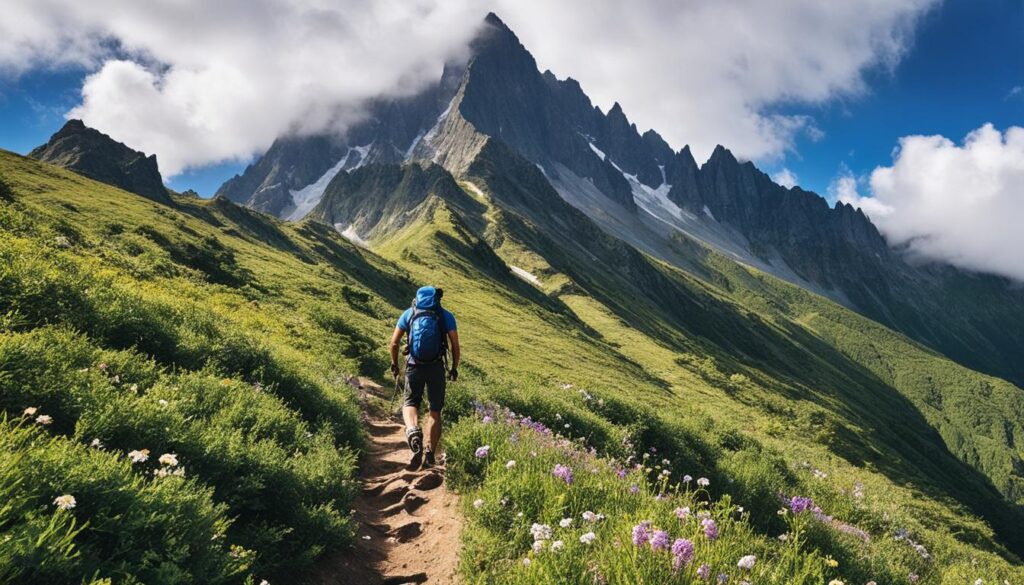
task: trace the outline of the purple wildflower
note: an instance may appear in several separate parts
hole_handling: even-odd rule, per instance
[[[489,455],[490,445],[486,445],[480,447],[476,449],[475,454],[476,458],[485,458]]]
[[[617,476],[621,479],[625,479],[627,473],[625,469],[620,469],[618,470],[617,471]]]
[[[674,571],[678,571],[683,567],[687,566],[692,562],[694,555],[694,545],[689,539],[677,538],[671,546],[671,551],[673,555],[673,567]]]
[[[633,484],[629,489],[629,490],[631,494],[635,494],[639,493],[639,488],[637,484]]]
[[[647,543],[650,538],[649,529],[651,524],[650,521],[644,521],[639,524],[634,526],[632,530],[632,540],[635,546],[641,546]]]
[[[728,582],[729,578],[728,574],[723,572],[718,575],[717,579],[719,584],[724,584]]]
[[[813,502],[811,498],[799,496],[794,496],[790,499],[789,506],[793,514],[799,514],[809,509],[813,506]]]
[[[704,518],[701,522],[704,533],[706,537],[710,540],[715,540],[719,535],[719,530],[714,520],[710,518]]]
[[[709,565],[704,563],[697,569],[696,574],[701,580],[706,581],[710,578],[711,569]]]
[[[651,549],[657,551],[667,549],[670,543],[670,540],[668,532],[663,530],[656,530],[651,538],[650,543]]]
[[[487,424],[492,423],[493,419],[491,415],[484,415],[482,419],[482,423]]]
[[[573,482],[573,474],[572,469],[568,467],[560,464],[556,464],[553,469],[552,475],[561,479],[568,485],[571,485]]]
[[[682,520],[686,520],[690,515],[691,511],[689,507],[677,507],[674,512],[678,519]]]

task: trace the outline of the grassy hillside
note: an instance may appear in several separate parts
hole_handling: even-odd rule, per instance
[[[397,231],[376,236],[373,253],[354,247],[318,223],[285,224],[221,201],[177,200],[172,208],[0,151],[0,178],[11,188],[0,202],[0,407],[6,415],[1,431],[0,494],[0,580],[147,582],[290,582],[322,552],[352,537],[347,512],[362,435],[345,374],[384,372],[386,336],[420,282],[440,283],[458,317],[466,364],[451,398],[450,418],[459,420],[448,441],[451,481],[463,492],[466,515],[464,574],[471,582],[593,582],[596,573],[618,583],[640,574],[646,582],[687,582],[705,562],[713,571],[763,582],[897,582],[954,583],[1024,579],[1019,560],[1016,429],[1020,389],[961,367],[819,297],[734,264],[688,241],[679,242],[694,258],[702,279],[662,265],[591,229],[576,213],[541,200],[527,173],[515,174],[521,184],[501,184],[479,171],[462,186],[480,205],[451,206],[441,193],[427,197]],[[643,522],[695,543],[695,560],[673,573],[671,553],[632,545],[632,528]],[[533,552],[532,524],[548,524],[566,546],[554,556]],[[821,512],[779,516],[784,497],[810,496]],[[590,544],[581,542],[587,510],[606,515]],[[721,527],[721,539],[701,540],[703,511]],[[574,469],[573,484],[551,474],[556,463]],[[510,273],[510,263],[539,277],[536,286]],[[749,574],[736,563],[749,553],[759,558]],[[680,482],[685,475],[709,478],[709,487]],[[75,506],[64,511],[54,500],[74,495]],[[128,453],[144,449],[150,458],[134,464]],[[680,518],[674,510],[688,505],[693,517]]]
[[[344,375],[379,371],[385,366],[379,348],[392,314],[413,286],[392,266],[348,244],[325,227],[294,228],[219,201],[179,200],[173,209],[9,153],[0,153],[0,176],[9,188],[0,208],[0,407],[3,411],[0,486],[6,496],[0,522],[6,537],[0,545],[0,580],[55,583],[110,578],[117,582],[240,582],[246,575],[272,579],[309,567],[323,550],[342,545],[351,535],[348,504],[357,487],[352,477],[363,432]],[[52,502],[61,495],[73,495],[76,507],[62,512]]]

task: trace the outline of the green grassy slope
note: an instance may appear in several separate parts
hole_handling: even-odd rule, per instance
[[[363,432],[344,375],[379,371],[386,365],[379,350],[393,313],[412,286],[395,267],[345,242],[331,230],[310,224],[299,229],[220,201],[179,200],[173,209],[6,152],[0,152],[0,176],[9,188],[0,210],[0,407],[5,413],[0,484],[12,497],[0,511],[5,538],[0,546],[0,579],[60,583],[109,577],[116,582],[239,582],[248,575],[272,579],[309,567],[323,550],[342,545],[350,536],[349,501],[355,491],[354,467]],[[77,506],[63,515],[55,512],[55,497],[73,495]],[[148,460],[131,463],[128,451],[148,450]],[[164,453],[177,454],[178,466],[156,461]]]
[[[354,247],[318,223],[285,224],[219,201],[179,200],[174,210],[8,153],[0,153],[0,174],[14,194],[0,204],[0,314],[0,406],[9,418],[1,432],[0,494],[16,494],[14,507],[0,508],[0,530],[14,537],[0,545],[0,576],[45,577],[56,583],[80,574],[155,582],[228,581],[289,575],[349,536],[345,508],[360,438],[344,373],[382,373],[385,338],[419,282],[440,283],[459,320],[466,365],[451,398],[451,418],[462,418],[451,439],[452,474],[468,502],[512,497],[524,506],[524,520],[492,508],[467,506],[465,576],[478,581],[534,582],[554,570],[600,563],[630,571],[612,547],[598,553],[574,544],[560,563],[525,566],[530,522],[553,522],[586,508],[617,516],[606,534],[626,540],[632,523],[654,515],[658,527],[671,521],[652,478],[631,471],[644,499],[628,500],[613,470],[654,447],[675,478],[709,476],[711,488],[696,498],[710,502],[729,535],[706,556],[735,569],[735,554],[754,550],[773,574],[765,582],[842,577],[851,582],[900,582],[913,572],[929,583],[1024,578],[1017,559],[1014,425],[1019,388],[969,371],[823,299],[732,263],[688,241],[678,243],[693,256],[702,280],[663,265],[601,235],[571,210],[541,199],[528,173],[473,173],[463,187],[480,205],[450,205],[443,192],[426,197],[396,232],[378,234],[373,253]],[[531,455],[506,425],[483,426],[470,404],[474,399],[503,404],[597,450],[598,455],[570,454],[575,466],[594,466],[600,473],[561,496],[548,467],[566,456],[557,442],[532,445],[542,461],[505,474],[504,457],[524,460]],[[825,513],[868,533],[868,541],[831,526],[815,526],[795,553],[774,538],[793,527],[778,514],[779,494],[812,496]],[[176,452],[185,476],[153,477],[160,453]],[[480,442],[495,443],[494,467],[471,464]],[[66,492],[77,496],[77,508],[58,512],[51,501]],[[30,405],[54,417],[48,426],[21,415]],[[539,286],[512,275],[509,263],[539,276]],[[132,465],[126,453],[150,448],[151,460]],[[683,579],[650,564],[649,579]],[[968,402],[975,388],[989,387],[992,395]],[[736,503],[746,509],[734,527],[730,516]],[[116,516],[129,501],[137,516]],[[926,559],[907,539],[926,548]],[[52,461],[33,472],[37,459]]]

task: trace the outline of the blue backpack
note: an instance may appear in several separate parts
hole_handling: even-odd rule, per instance
[[[409,321],[409,339],[410,353],[416,364],[432,363],[444,359],[447,349],[447,334],[444,315],[440,303],[443,292],[430,286],[419,288],[412,306],[413,311]]]

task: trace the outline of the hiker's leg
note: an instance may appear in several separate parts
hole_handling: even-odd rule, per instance
[[[443,364],[437,363],[432,366],[429,372],[429,378],[427,382],[427,392],[430,409],[429,413],[431,424],[429,431],[429,451],[435,451],[440,439],[442,431],[442,417],[441,413],[445,403],[446,387],[446,374]]]
[[[442,415],[441,411],[431,410],[429,412],[430,418],[429,441],[428,451],[435,452],[440,439],[442,428]]]
[[[415,406],[403,406],[402,411],[404,423],[407,428],[415,428],[418,424],[418,408]]]
[[[426,381],[421,374],[421,371],[412,364],[406,366],[406,374],[402,413],[404,422],[407,429],[412,429],[418,427],[418,410],[422,400],[425,383]]]

